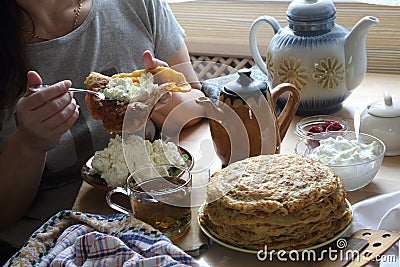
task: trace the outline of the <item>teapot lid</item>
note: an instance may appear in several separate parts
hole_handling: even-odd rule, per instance
[[[266,82],[254,79],[251,76],[251,69],[240,69],[242,70],[238,70],[239,78],[230,82],[224,86],[224,91],[227,93],[235,95],[238,95],[244,98],[246,98],[252,96],[256,93],[260,93],[260,91],[263,92],[267,90],[268,86]]]
[[[289,23],[289,27],[294,30],[303,31],[330,30],[334,27],[334,20],[336,16],[336,8],[331,0],[294,0],[290,4],[286,13]]]
[[[393,102],[391,95],[386,92],[385,92],[383,101],[378,101],[368,105],[367,110],[370,115],[381,117],[399,117],[400,115],[400,102]]]

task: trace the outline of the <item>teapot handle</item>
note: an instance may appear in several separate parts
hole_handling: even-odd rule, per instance
[[[270,24],[273,29],[275,34],[278,32],[281,27],[279,23],[274,17],[268,16],[262,16],[260,17],[259,17],[252,23],[249,38],[250,47],[253,58],[255,61],[258,67],[268,76],[268,71],[265,63],[260,54],[257,44],[257,32],[258,28],[262,23],[266,23]]]
[[[275,106],[279,96],[286,92],[289,92],[289,96],[285,105],[279,116],[277,117],[277,121],[279,129],[280,140],[284,140],[283,139],[289,127],[291,122],[297,111],[300,101],[300,96],[298,91],[296,87],[289,83],[283,83],[276,86],[271,92],[272,105]]]

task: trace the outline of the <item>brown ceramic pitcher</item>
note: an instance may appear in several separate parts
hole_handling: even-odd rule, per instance
[[[268,85],[264,82],[252,79],[250,69],[239,70],[239,78],[227,84],[221,91],[219,101],[217,107],[208,97],[199,97],[196,102],[206,107],[212,137],[217,154],[220,158],[224,167],[230,163],[250,157],[262,154],[270,154],[279,153],[281,141],[284,137],[293,118],[297,110],[300,100],[299,94],[297,90],[293,85],[288,83],[280,84],[270,91]],[[278,117],[274,107],[279,96],[287,92],[288,94],[287,102]]]

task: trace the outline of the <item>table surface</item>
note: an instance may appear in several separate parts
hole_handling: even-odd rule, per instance
[[[395,98],[400,96],[400,76],[383,74],[376,74],[368,73],[359,87],[355,89],[352,93],[343,103],[343,108],[338,112],[332,115],[338,116],[347,121],[352,128],[354,110],[358,106],[361,111],[370,103],[379,100],[383,99],[383,94],[386,90]],[[196,164],[206,164],[210,169],[212,173],[221,168],[221,162],[215,154],[207,121],[204,121],[195,126],[184,130],[180,135],[179,140],[174,140],[181,146],[187,149],[193,156]],[[209,249],[202,251],[201,255],[198,259],[201,264],[205,266],[313,266],[311,262],[294,262],[262,261],[258,260],[256,255],[239,252],[223,247],[217,244],[213,243]],[[373,181],[368,186],[353,192],[349,192],[347,197],[352,204],[377,195],[396,191],[400,191],[400,156],[384,157],[382,165]],[[107,206],[105,199],[106,192],[92,187],[86,183],[83,183],[74,205],[74,209],[79,211],[102,214],[111,214],[116,212]],[[282,141],[281,153],[294,153],[294,148],[298,139],[294,132],[295,124],[303,117],[295,116],[285,137]]]

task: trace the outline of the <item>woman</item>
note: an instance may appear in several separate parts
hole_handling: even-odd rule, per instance
[[[4,252],[7,247],[12,250],[19,248],[40,225],[53,214],[62,209],[70,209],[80,186],[79,170],[82,165],[96,150],[104,149],[111,135],[102,126],[102,122],[92,120],[85,106],[83,94],[72,95],[66,91],[71,86],[84,88],[83,80],[92,70],[108,75],[120,72],[130,72],[135,69],[150,68],[160,65],[175,65],[183,63],[180,69],[186,76],[188,81],[196,82],[184,41],[184,33],[164,0],[121,0],[117,1],[101,0],[2,0],[0,6],[1,35],[8,37],[0,42],[0,114],[1,118],[0,133],[0,238]],[[162,126],[168,113],[176,106],[182,104],[188,112],[171,120],[169,127],[194,124],[196,118],[203,116],[203,110],[194,103],[194,99],[202,95],[201,90],[193,90],[189,93],[175,93],[162,98],[165,103],[155,111],[151,118],[158,127]],[[27,86],[36,85],[44,83],[54,85],[41,92],[33,93],[26,90]]]

